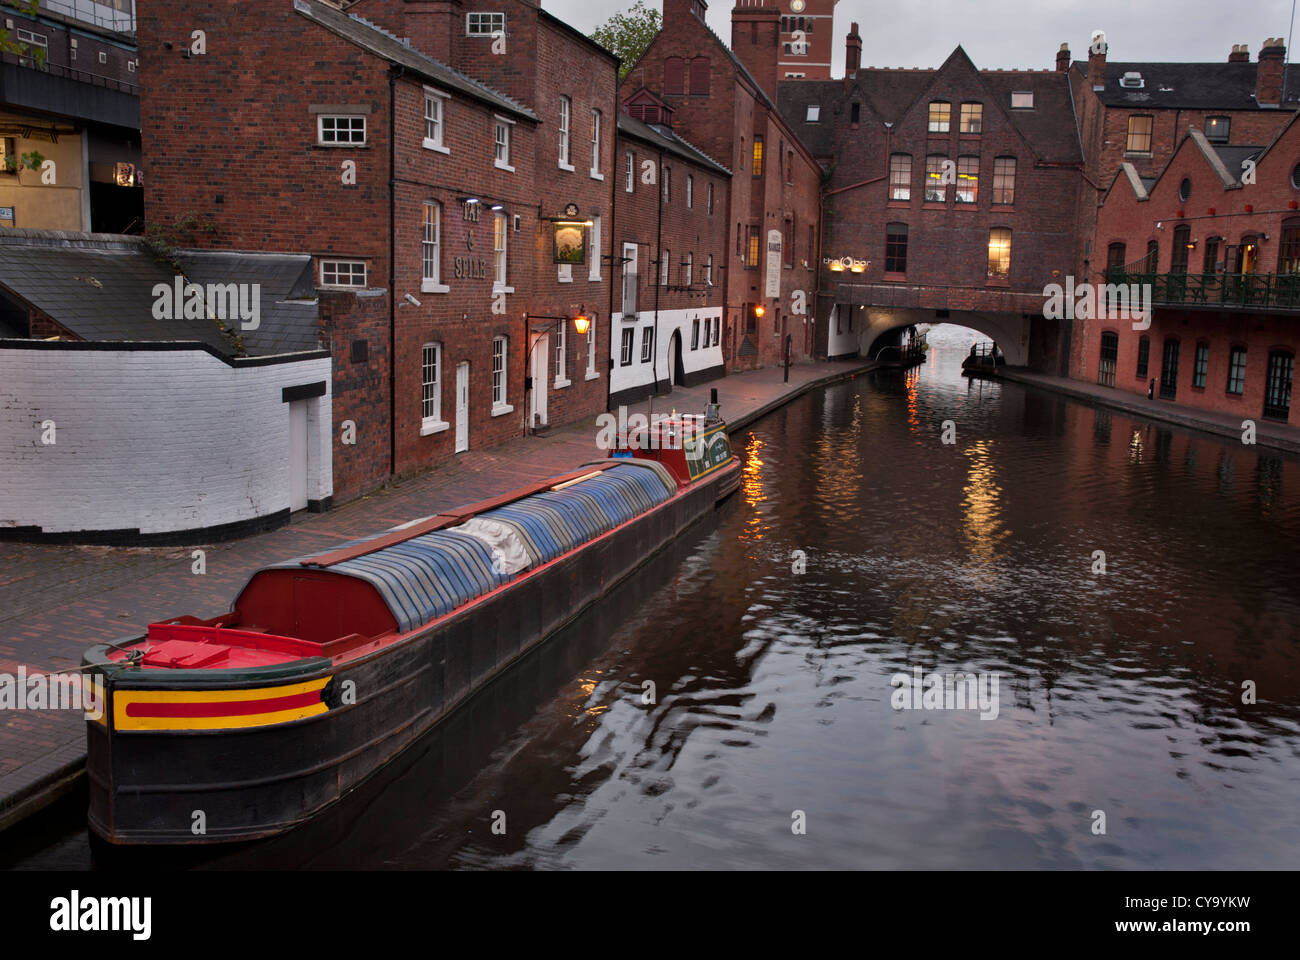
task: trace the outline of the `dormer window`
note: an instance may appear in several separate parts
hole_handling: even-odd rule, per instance
[[[820,115],[820,105],[810,105],[807,107],[806,120],[808,122],[818,122]]]
[[[1139,72],[1131,71],[1126,73],[1119,79],[1119,84],[1122,88],[1129,89],[1141,89],[1145,87],[1145,82],[1142,76]]]
[[[1032,91],[1019,91],[1011,93],[1011,109],[1033,109],[1034,105],[1034,95]]]
[[[1225,116],[1207,117],[1205,125],[1205,135],[1209,141],[1217,143],[1225,143],[1229,142],[1230,118]]]

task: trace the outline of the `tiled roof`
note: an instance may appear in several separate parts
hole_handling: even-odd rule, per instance
[[[653,144],[666,151],[695,163],[712,169],[726,176],[731,176],[732,171],[711,158],[702,151],[679,136],[671,128],[661,125],[650,125],[621,112],[618,117],[618,130]]]
[[[140,237],[31,230],[11,230],[0,233],[0,286],[87,341],[179,341],[204,343],[224,356],[239,356],[241,351],[215,320],[203,318],[156,319],[154,313],[156,284],[174,285],[175,271],[158,259]],[[322,345],[309,255],[182,251],[177,252],[188,282],[204,284],[260,284],[259,327],[243,332],[237,317],[226,323],[240,338],[245,355],[260,356],[319,350]]]
[[[1105,69],[1105,87],[1096,94],[1106,106],[1138,108],[1250,110],[1255,109],[1280,109],[1276,107],[1260,107],[1255,98],[1258,62],[1181,63],[1139,62],[1107,62]],[[1286,97],[1287,110],[1300,105],[1300,67],[1287,67]],[[1120,87],[1120,79],[1129,72],[1139,73],[1144,81],[1141,88]],[[1076,61],[1072,67],[1086,77],[1087,61]]]
[[[526,106],[485,84],[416,50],[388,31],[358,16],[346,13],[324,3],[311,0],[293,0],[294,8],[300,14],[354,44],[389,62],[400,65],[438,85],[461,93],[501,110],[533,120],[539,120],[538,116]]]

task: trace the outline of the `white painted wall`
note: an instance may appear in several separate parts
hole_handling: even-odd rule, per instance
[[[654,350],[657,357],[658,380],[665,381],[670,377],[669,345],[674,331],[681,335],[683,367],[687,375],[721,365],[723,361],[721,335],[717,345],[701,346],[695,350],[691,350],[693,322],[699,318],[702,342],[705,318],[711,318],[713,324],[720,324],[724,309],[721,305],[674,310],[661,310],[658,315],[658,332]],[[612,314],[611,348],[613,363],[610,390],[613,394],[636,387],[649,386],[655,382],[655,363],[641,361],[642,329],[655,326],[655,312],[650,310],[638,312],[635,323],[625,323],[621,313]],[[629,326],[635,330],[631,366],[621,366],[622,331]]]
[[[289,404],[282,402],[281,388],[325,380],[327,395],[308,401],[308,497],[317,500],[332,495],[331,361],[323,358],[234,369],[205,351],[0,349],[0,527],[37,525],[49,533],[131,528],[150,533],[198,529],[267,515],[289,507]],[[41,424],[55,421],[55,444],[43,445]]]

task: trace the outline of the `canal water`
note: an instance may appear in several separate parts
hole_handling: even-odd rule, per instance
[[[0,863],[20,867],[167,866],[445,869],[730,868],[1295,868],[1300,862],[1300,651],[1300,462],[1238,443],[1147,423],[1034,390],[962,378],[959,366],[976,334],[944,325],[931,331],[929,361],[918,370],[862,376],[807,395],[734,437],[745,468],[739,494],[590,612],[517,666],[375,780],[321,819],[281,839],[222,853],[110,856],[88,844],[84,827],[54,826]],[[985,709],[926,709],[929,674],[973,674]],[[920,691],[893,685],[920,672]]]

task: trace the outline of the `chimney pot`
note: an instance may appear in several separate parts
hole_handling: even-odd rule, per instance
[[[1259,52],[1256,73],[1256,102],[1262,106],[1281,106],[1283,71],[1283,63],[1285,55],[1285,46],[1282,38],[1267,38]]]
[[[1066,72],[1069,68],[1071,58],[1071,54],[1068,43],[1062,42],[1056,56],[1056,70],[1059,72]]]

